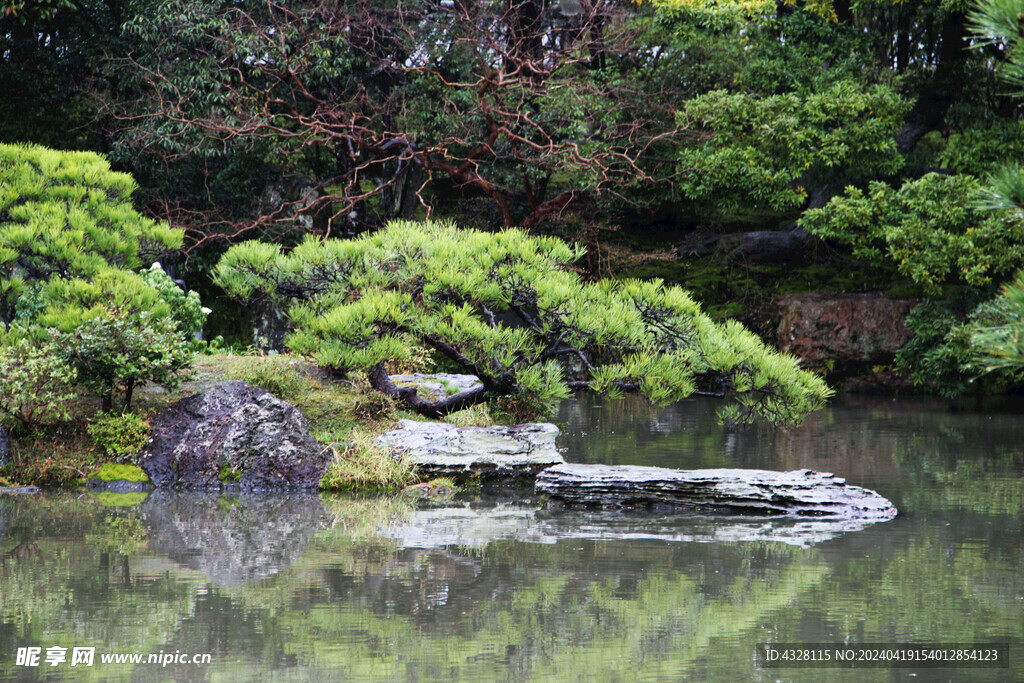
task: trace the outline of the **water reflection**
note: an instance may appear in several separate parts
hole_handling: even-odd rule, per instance
[[[0,498],[0,666],[0,680],[430,680],[507,681],[621,680],[888,681],[917,673],[916,680],[1024,680],[1024,538],[1021,484],[1023,433],[1018,415],[951,412],[942,404],[868,401],[837,406],[790,433],[759,427],[728,429],[714,424],[713,406],[685,404],[652,416],[626,403],[603,408],[567,405],[569,460],[602,450],[612,462],[690,467],[711,466],[825,469],[877,490],[900,505],[900,518],[854,531],[825,529],[820,537],[786,523],[630,513],[544,512],[520,500],[476,497],[448,507],[419,507],[402,498],[333,496],[273,497],[152,496],[136,506],[110,507],[84,494]],[[1011,670],[764,670],[754,656],[761,643],[768,642],[945,642],[1010,641],[1014,656]],[[210,652],[211,666],[97,665],[87,670],[18,667],[13,660],[18,646],[95,646],[98,652]]]
[[[449,546],[481,547],[499,540],[551,544],[570,539],[613,541],[651,540],[666,542],[741,542],[768,541],[788,544],[806,548],[835,538],[844,533],[860,531],[875,523],[869,520],[766,518],[707,516],[678,512],[612,511],[542,510],[531,504],[486,502],[482,504],[447,505],[411,511],[399,522],[393,522],[381,527],[378,532],[382,538],[395,539],[401,547],[429,548]]]
[[[329,525],[329,517],[318,496],[310,493],[217,495],[189,492],[155,491],[139,506],[138,512],[147,529],[150,549],[184,566],[201,572],[214,583],[227,586],[239,585],[267,578],[293,564],[302,554],[310,537]]]

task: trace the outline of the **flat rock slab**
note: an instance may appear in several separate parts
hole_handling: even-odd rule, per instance
[[[40,493],[40,488],[33,486],[22,486],[20,487],[0,487],[0,495],[31,495]]]
[[[399,387],[414,386],[421,397],[432,402],[442,401],[449,396],[484,386],[476,375],[442,373],[426,374],[416,373],[403,375],[390,375],[390,379]]]
[[[660,507],[735,514],[828,517],[834,518],[883,520],[895,517],[897,512],[891,502],[870,490],[845,484],[845,480],[829,473],[801,470],[789,472],[743,469],[676,470],[654,467],[565,464],[552,467],[539,474],[535,483],[537,493],[547,495],[551,501],[571,506],[616,507]]]
[[[555,425],[543,423],[488,427],[458,427],[449,424],[401,420],[397,429],[381,435],[377,440],[381,445],[403,451],[422,473],[432,476],[477,477],[484,479],[513,479],[534,476],[539,470],[565,462],[554,444],[559,431]]]

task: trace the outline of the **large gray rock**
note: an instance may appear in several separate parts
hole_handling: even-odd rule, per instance
[[[390,375],[391,380],[398,386],[414,386],[422,397],[432,402],[440,401],[450,396],[483,386],[478,377],[474,375],[462,374],[441,373],[427,374],[415,373],[403,375]]]
[[[380,445],[403,451],[422,473],[432,476],[477,477],[488,479],[514,479],[535,474],[546,467],[565,462],[554,444],[560,430],[552,424],[526,424],[511,426],[479,427],[458,427],[445,423],[435,423],[401,420],[398,429],[382,434],[377,440]]]
[[[3,427],[0,427],[0,468],[10,462],[11,454],[11,446],[9,438]]]
[[[648,506],[690,509],[699,512],[721,512],[741,514],[831,517],[846,519],[891,519],[898,513],[891,502],[871,490],[846,485],[844,480],[831,474],[805,470],[786,472],[746,469],[676,470],[656,467],[568,464],[549,468],[538,475],[535,486],[537,493],[547,495],[551,500],[573,506],[629,507]]]
[[[311,437],[304,418],[294,406],[275,397],[264,389],[253,387],[242,381],[221,382],[208,390],[175,402],[152,420],[150,439],[139,463],[157,488],[177,487],[199,489],[217,489],[225,486],[250,490],[316,489],[328,462],[328,451]]]

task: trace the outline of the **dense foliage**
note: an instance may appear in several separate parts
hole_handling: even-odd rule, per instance
[[[984,186],[971,175],[943,175],[931,173],[895,189],[883,182],[872,182],[865,191],[850,186],[843,196],[834,197],[825,208],[806,212],[801,222],[802,227],[821,237],[850,244],[854,255],[867,261],[888,259],[895,263],[899,272],[921,286],[930,295],[938,294],[945,283],[964,284],[979,287],[1004,279],[1024,262],[1024,222],[1014,211],[990,211],[977,204]]]
[[[378,229],[393,218],[447,217],[474,228],[511,227],[565,236],[587,245],[587,270],[607,272],[607,254],[599,248],[613,228],[622,242],[717,257],[726,265],[767,262],[781,270],[806,261],[830,283],[863,289],[866,283],[924,300],[912,323],[920,332],[897,366],[922,383],[958,390],[974,386],[963,330],[985,317],[976,307],[993,296],[1021,264],[1020,220],[1012,213],[1024,203],[1024,176],[1009,163],[1024,153],[1018,102],[1021,75],[1017,3],[1007,0],[969,2],[813,0],[786,2],[715,0],[374,0],[293,2],[165,0],[10,0],[0,17],[0,92],[0,139],[101,150],[140,180],[143,212],[184,227],[189,283],[214,295],[209,273],[227,244],[255,238],[294,247],[307,233],[328,236]],[[159,223],[106,245],[86,234],[81,256],[131,271],[151,261],[150,248],[177,248],[179,238],[149,240],[167,228]],[[15,297],[22,316],[35,317],[44,304],[38,276],[8,269],[0,314],[11,324]],[[36,236],[29,231],[14,245],[26,267],[54,267],[26,247]],[[795,288],[761,280],[759,300]],[[693,273],[687,264],[657,272],[675,281]],[[747,248],[734,231],[760,232]],[[699,248],[709,232],[721,247]],[[196,322],[177,319],[184,335]],[[937,357],[949,372],[932,373]],[[93,278],[72,272],[61,279]]]
[[[0,378],[0,425],[31,428],[68,418],[70,403],[77,395],[73,388],[77,373],[61,356],[59,352],[48,345],[37,345],[26,339],[21,339],[0,347]]]
[[[821,378],[798,368],[794,359],[774,353],[739,324],[715,325],[683,290],[657,281],[585,282],[569,266],[581,256],[580,250],[553,238],[533,238],[515,229],[496,234],[461,230],[446,224],[395,222],[376,234],[355,240],[306,241],[289,253],[264,243],[247,243],[231,248],[217,268],[222,286],[239,297],[271,296],[286,304],[296,329],[286,341],[294,351],[312,356],[322,365],[339,371],[364,370],[376,388],[400,398],[427,415],[449,412],[492,396],[511,396],[539,407],[579,386],[610,394],[636,390],[657,403],[682,399],[697,392],[733,399],[732,419],[748,419],[757,414],[779,422],[794,422],[823,403],[830,393]],[[424,401],[412,390],[397,388],[387,376],[386,363],[405,358],[416,345],[434,349],[481,379],[484,389],[467,391],[434,403]]]
[[[0,313],[5,324],[4,343],[18,343],[18,339],[58,342],[52,352],[62,354],[77,372],[77,380],[97,393],[109,410],[117,393],[124,393],[124,408],[130,407],[134,386],[149,380],[173,386],[192,359],[191,338],[201,327],[205,315],[196,294],[185,295],[161,268],[153,267],[141,274],[133,271],[181,246],[182,232],[137,213],[130,202],[135,185],[128,175],[112,172],[103,157],[87,152],[66,153],[35,146],[0,145]]]

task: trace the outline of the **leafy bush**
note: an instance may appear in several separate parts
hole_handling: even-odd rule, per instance
[[[906,325],[915,335],[897,352],[894,364],[896,370],[906,374],[915,384],[930,387],[943,396],[954,397],[973,391],[1003,392],[1022,381],[1022,367],[1000,361],[994,356],[999,352],[985,344],[1000,339],[1012,347],[1014,343],[1012,328],[1014,312],[1003,296],[984,301],[984,292],[969,290],[952,299],[923,301],[908,316]],[[978,349],[988,349],[988,354],[981,353]]]
[[[145,447],[150,431],[149,425],[138,416],[132,413],[116,414],[99,413],[88,427],[88,433],[92,437],[97,448],[108,457],[121,458],[137,454]],[[130,478],[125,475],[116,478]]]
[[[206,318],[207,310],[203,308],[198,293],[191,291],[186,294],[166,273],[159,263],[154,263],[148,270],[143,272],[142,277],[147,284],[158,292],[161,300],[166,302],[177,325],[179,332],[185,340],[192,340],[197,333],[201,331]]]
[[[81,382],[102,398],[104,410],[110,411],[113,407],[115,393],[124,392],[123,411],[130,409],[134,388],[147,381],[153,381],[173,390],[179,386],[183,378],[182,373],[192,365],[193,357],[190,345],[183,340],[174,321],[168,318],[155,318],[151,312],[114,309],[83,322],[70,332],[54,334],[54,338],[65,351],[70,362],[76,369]]]
[[[1024,222],[1008,211],[986,211],[977,205],[984,189],[977,179],[966,175],[948,176],[931,173],[896,190],[881,182],[872,182],[866,192],[849,186],[844,196],[834,197],[823,209],[809,210],[799,224],[811,233],[851,245],[855,256],[874,262],[888,258],[900,273],[922,286],[929,295],[939,294],[942,284],[965,284],[977,287],[999,282],[1014,271],[1024,259]]]
[[[29,428],[67,419],[71,401],[78,395],[73,387],[77,373],[66,361],[58,350],[51,344],[38,345],[25,338],[8,340],[8,344],[0,346],[0,407],[6,423]]]
[[[888,86],[876,85],[866,88],[852,81],[840,81],[819,92],[804,95],[793,93],[765,96],[716,90],[686,101],[676,119],[680,127],[701,129],[707,135],[695,136],[699,143],[686,147],[679,153],[679,167],[682,174],[681,190],[691,199],[708,203],[724,214],[764,206],[779,211],[798,208],[807,202],[807,191],[801,184],[811,177],[861,177],[895,172],[903,162],[895,146],[894,133],[903,122],[907,103]]]
[[[242,357],[239,364],[225,374],[231,379],[242,380],[252,385],[265,389],[275,396],[284,400],[293,402],[309,389],[309,383],[302,375],[296,361],[284,355],[274,355],[272,356],[248,356]]]

